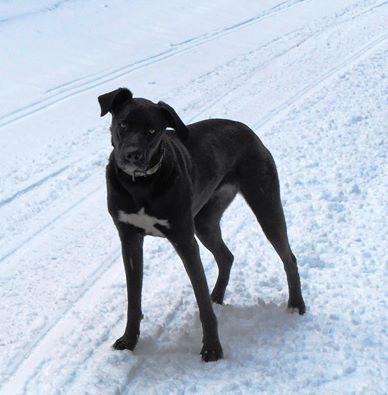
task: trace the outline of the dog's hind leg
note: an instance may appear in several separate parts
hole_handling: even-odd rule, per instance
[[[303,300],[296,258],[292,252],[289,244],[285,219],[281,202],[278,177],[275,164],[269,152],[266,161],[260,160],[256,157],[246,158],[245,164],[243,164],[239,177],[241,193],[253,211],[266,236],[280,257],[283,263],[287,278],[289,293],[288,308],[297,308],[300,314],[305,314],[305,305]]]
[[[223,303],[225,292],[229,279],[231,267],[234,259],[233,255],[223,241],[221,232],[220,223],[222,215],[237,193],[237,189],[233,186],[229,185],[225,185],[218,190],[195,217],[195,232],[201,242],[213,255],[217,264],[219,272],[217,280],[211,295],[212,301],[219,304]]]

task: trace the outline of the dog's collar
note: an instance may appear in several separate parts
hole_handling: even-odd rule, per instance
[[[132,181],[135,181],[135,178],[138,177],[146,177],[150,175],[155,174],[160,168],[161,167],[164,156],[164,150],[163,148],[161,156],[159,160],[155,165],[148,169],[144,171],[138,170],[134,170],[133,172],[129,173],[128,174],[132,177]]]

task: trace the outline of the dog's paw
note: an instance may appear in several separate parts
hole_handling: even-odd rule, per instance
[[[214,288],[211,294],[211,298],[212,302],[222,305],[223,304],[224,296],[224,292],[219,291],[215,288]]]
[[[117,350],[122,350],[127,349],[133,351],[138,341],[139,335],[140,334],[134,336],[130,336],[124,335],[123,336],[116,340],[112,347]]]
[[[212,302],[222,305],[223,303],[223,296],[218,295],[213,292],[211,295],[211,298]]]
[[[216,344],[212,345],[203,345],[201,352],[202,360],[205,362],[216,361],[223,358],[223,351],[220,343],[218,341]]]
[[[289,300],[288,303],[288,310],[289,308],[292,312],[295,310],[297,310],[300,315],[301,315],[305,314],[306,310],[305,304],[303,300],[304,299],[301,299],[296,301],[292,300]]]

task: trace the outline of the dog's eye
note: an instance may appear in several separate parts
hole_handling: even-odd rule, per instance
[[[124,123],[120,123],[120,127],[124,129],[125,128],[128,126]]]
[[[150,134],[154,134],[155,133],[155,129],[149,129],[149,132]]]

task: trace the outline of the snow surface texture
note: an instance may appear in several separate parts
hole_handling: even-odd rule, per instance
[[[350,0],[176,1],[72,0],[0,1],[0,156],[1,160],[0,195],[0,390],[1,394],[222,393],[387,393],[387,207],[388,1]],[[215,306],[225,360],[207,364],[200,362],[201,328],[193,293],[182,265],[167,240],[152,237],[146,238],[142,333],[135,352],[112,350],[111,345],[125,327],[126,291],[118,237],[106,209],[104,170],[110,148],[107,119],[100,119],[96,96],[120,86],[129,86],[137,96],[169,102],[187,123],[210,117],[226,117],[250,124],[271,151],[277,162],[291,245],[298,259],[307,312],[304,317],[286,312],[287,288],[283,267],[242,198],[237,198],[222,219],[223,235],[236,258],[224,306]],[[200,250],[210,286],[214,284],[217,272],[212,256],[204,249]]]

